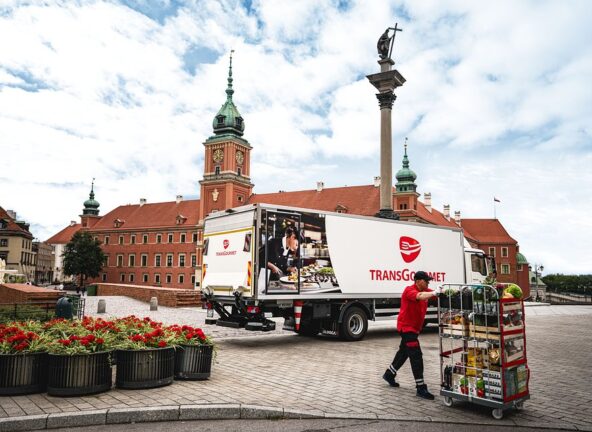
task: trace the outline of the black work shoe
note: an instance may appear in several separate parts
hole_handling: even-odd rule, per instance
[[[395,379],[395,375],[389,370],[387,370],[383,375],[383,379],[388,382],[391,387],[397,387],[401,386],[397,383]]]
[[[417,387],[417,391],[416,395],[421,398],[428,400],[434,400],[434,395],[429,392],[426,385],[422,385]]]

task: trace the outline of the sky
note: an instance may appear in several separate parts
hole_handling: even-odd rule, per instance
[[[370,184],[379,173],[380,113],[374,90],[365,76],[379,71],[376,42],[383,31],[396,23],[404,30],[397,35],[393,53],[396,69],[407,79],[397,92],[392,114],[393,144],[393,175],[401,166],[405,136],[411,168],[417,173],[418,193],[432,192],[432,205],[441,211],[445,203],[464,218],[493,218],[495,196],[499,199],[494,211],[530,263],[545,265],[544,273],[592,274],[592,31],[592,4],[588,1],[505,0],[493,2],[437,0],[408,1],[388,0],[225,0],[0,1],[0,205],[30,223],[33,235],[43,241],[80,216],[93,178],[102,216],[120,204],[173,201],[176,195],[197,199],[203,171],[203,141],[212,135],[212,120],[224,101],[229,52],[233,50],[234,101],[245,121],[245,138],[252,144],[251,173],[255,193],[313,189],[320,180],[328,187]]]

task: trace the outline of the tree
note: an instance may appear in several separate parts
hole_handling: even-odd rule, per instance
[[[64,260],[64,273],[68,275],[80,276],[80,286],[84,286],[85,280],[89,277],[97,277],[103,266],[105,255],[100,246],[100,242],[96,240],[87,232],[79,231],[73,235],[71,241],[66,245],[62,255]]]

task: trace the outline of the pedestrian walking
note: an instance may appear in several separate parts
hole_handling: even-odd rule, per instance
[[[434,397],[428,390],[424,382],[423,373],[424,369],[422,353],[418,338],[423,326],[427,309],[427,301],[438,294],[427,287],[432,278],[424,271],[417,271],[414,276],[414,284],[406,287],[402,294],[400,310],[397,321],[397,330],[401,336],[401,342],[398,350],[391,364],[384,374],[383,379],[393,387],[399,387],[396,377],[398,371],[409,358],[416,385],[416,396],[433,401]]]
[[[86,286],[82,286],[81,291],[82,289],[82,296],[85,296],[86,294]]]

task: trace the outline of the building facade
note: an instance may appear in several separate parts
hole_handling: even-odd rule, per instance
[[[6,264],[6,269],[16,271],[15,277],[19,279],[24,279],[25,282],[33,282],[35,275],[35,253],[33,250],[33,236],[29,230],[29,224],[23,221],[19,221],[15,212],[0,207],[0,259],[4,260]]]

